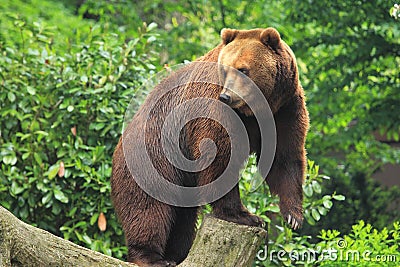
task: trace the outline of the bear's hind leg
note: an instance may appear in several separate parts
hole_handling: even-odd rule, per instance
[[[164,258],[168,237],[170,233],[175,214],[174,208],[168,205],[155,201],[147,204],[145,209],[139,209],[139,208],[132,210],[128,213],[128,217],[123,220],[125,222],[130,222],[129,225],[124,225],[124,230],[126,234],[126,240],[128,248],[128,261],[135,263],[141,266],[155,266],[159,267],[170,266],[175,266],[174,262],[169,261]]]
[[[193,243],[195,235],[195,231],[197,216],[197,207],[192,208],[176,208],[176,219],[169,236],[165,253],[165,259],[176,262],[178,264],[182,262],[186,258]]]
[[[213,209],[213,213],[217,218],[236,223],[246,225],[253,226],[257,226],[261,227],[264,223],[263,219],[255,215],[250,213],[242,203],[240,197],[239,186],[237,185],[223,197],[212,204]]]

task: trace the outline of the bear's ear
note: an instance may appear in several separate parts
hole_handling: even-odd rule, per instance
[[[277,51],[278,48],[281,40],[279,32],[274,28],[270,27],[262,31],[260,35],[260,39],[262,43],[269,46],[276,51]]]
[[[227,44],[234,40],[234,39],[236,36],[238,31],[233,29],[231,29],[225,28],[221,30],[221,37],[223,44]]]

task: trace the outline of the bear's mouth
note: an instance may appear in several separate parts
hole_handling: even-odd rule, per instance
[[[230,90],[226,90],[221,93],[219,97],[220,101],[221,101],[226,104],[233,109],[247,116],[249,116],[254,115],[252,111],[245,101],[235,93],[230,92]]]
[[[253,115],[253,111],[251,109],[247,104],[240,100],[235,100],[237,101],[234,101],[230,104],[228,105],[233,109],[234,109],[247,116],[251,116]]]
[[[238,109],[246,104],[242,103],[244,102],[240,100],[233,100],[233,102],[232,100],[230,104],[229,102],[229,106],[234,109]]]
[[[224,87],[223,91],[221,92],[219,96],[219,100],[224,103],[233,108],[233,107],[237,107],[240,106],[241,99],[240,98],[236,93],[229,89]]]

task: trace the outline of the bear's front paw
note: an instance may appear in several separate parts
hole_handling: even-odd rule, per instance
[[[290,209],[287,211],[286,212],[281,210],[282,215],[285,220],[291,227],[291,228],[295,230],[300,228],[302,226],[303,220],[303,216],[301,210],[298,210]]]
[[[303,216],[297,217],[297,219],[295,215],[293,215],[289,214],[286,219],[286,220],[291,227],[295,230],[301,227],[303,222]]]

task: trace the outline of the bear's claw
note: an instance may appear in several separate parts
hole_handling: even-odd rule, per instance
[[[287,221],[289,225],[290,225],[292,229],[296,230],[301,227],[302,223],[302,221],[297,220],[295,217],[289,214],[287,217]]]

